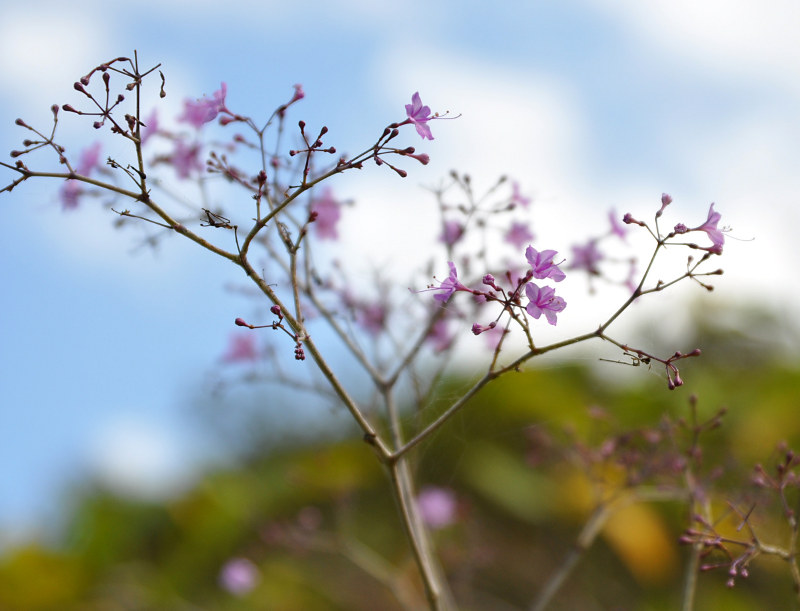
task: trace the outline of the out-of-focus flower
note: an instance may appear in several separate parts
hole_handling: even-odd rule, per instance
[[[341,216],[341,204],[333,197],[332,190],[328,187],[326,187],[319,198],[312,200],[311,207],[312,212],[316,213],[314,228],[316,235],[321,239],[329,239],[334,240],[338,238],[337,224]]]
[[[255,341],[255,336],[251,333],[237,333],[230,336],[228,348],[226,352],[222,355],[222,360],[227,363],[231,363],[251,361],[256,361],[259,356]]]
[[[627,228],[621,223],[619,218],[615,210],[611,209],[609,212],[609,219],[611,226],[611,233],[616,236],[623,240],[626,238]]]
[[[431,529],[440,529],[450,525],[456,521],[457,513],[457,500],[453,491],[445,488],[433,486],[427,486],[422,488],[417,497],[417,502],[422,519]]]
[[[462,225],[456,221],[445,221],[442,234],[439,239],[446,245],[449,247],[453,246],[462,236],[464,232],[464,229]]]
[[[520,187],[518,182],[514,181],[512,184],[512,193],[511,202],[516,205],[520,205],[524,208],[528,207],[531,201],[530,197],[522,195],[520,191]]]
[[[243,596],[250,592],[257,586],[260,580],[260,574],[257,566],[251,561],[245,558],[237,557],[227,561],[220,571],[218,579],[220,586],[232,594],[239,596]]]
[[[74,168],[75,173],[84,176],[89,176],[95,169],[99,168],[101,146],[100,142],[96,142],[82,151],[77,164]],[[63,209],[68,210],[76,209],[79,203],[78,198],[82,191],[81,182],[69,178],[62,187],[59,196]]]
[[[141,144],[144,145],[147,140],[158,131],[159,125],[157,111],[154,109],[152,113],[146,119],[143,123],[143,125],[140,129]]]
[[[190,124],[197,128],[201,127],[205,124],[215,119],[220,112],[226,110],[225,101],[227,90],[226,83],[222,82],[220,90],[215,91],[211,98],[204,96],[200,99],[195,101],[189,100],[184,100],[184,113],[177,119]]]
[[[585,246],[575,245],[572,246],[573,257],[569,265],[569,269],[581,269],[592,275],[600,275],[598,264],[604,257],[603,253],[597,248],[597,244],[595,240],[590,240]]]
[[[511,244],[517,249],[521,249],[525,243],[529,243],[534,237],[526,224],[515,220],[505,235],[505,240]]]
[[[188,144],[179,138],[175,143],[175,150],[169,158],[179,177],[183,179],[189,178],[194,171],[200,171],[204,168],[199,158],[201,149],[198,143]]]

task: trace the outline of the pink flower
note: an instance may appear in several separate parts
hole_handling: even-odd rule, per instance
[[[626,238],[627,228],[622,224],[620,222],[615,210],[613,209],[609,211],[609,218],[611,226],[611,233],[624,240]]]
[[[140,130],[141,144],[144,145],[147,140],[159,130],[157,111],[153,110],[151,114],[143,123],[143,125]]]
[[[205,96],[197,101],[184,100],[184,114],[177,120],[186,122],[198,128],[215,119],[220,111],[226,111],[225,100],[227,89],[226,83],[223,82],[220,89],[215,92],[210,99]]]
[[[329,187],[326,187],[319,198],[312,201],[311,207],[312,213],[316,213],[315,222],[314,226],[316,235],[321,239],[329,239],[334,240],[338,238],[338,234],[336,226],[341,216],[341,205],[335,200]]]
[[[556,282],[562,281],[565,277],[564,272],[559,269],[553,260],[558,253],[553,250],[538,251],[531,246],[526,249],[526,258],[531,266],[533,277],[540,279],[545,279],[549,278]]]
[[[439,239],[449,247],[453,246],[462,236],[464,232],[464,229],[462,225],[456,221],[445,221],[444,223],[443,232]]]
[[[426,486],[420,492],[417,497],[417,502],[422,519],[427,525],[433,529],[439,529],[450,525],[455,522],[457,514],[457,501],[455,495],[451,490],[444,488],[432,486]]]
[[[561,297],[556,297],[554,288],[547,286],[541,288],[534,283],[528,283],[525,287],[525,291],[529,301],[526,310],[532,317],[538,320],[543,312],[548,322],[552,325],[556,325],[557,321],[556,314],[564,310],[566,303]]]
[[[357,313],[357,319],[364,329],[372,335],[376,336],[385,330],[386,324],[387,310],[382,304],[376,303],[374,304],[360,304]]]
[[[76,174],[88,177],[94,170],[100,167],[99,163],[100,159],[101,143],[96,141],[94,144],[82,151],[77,164],[74,169]],[[74,180],[68,178],[62,187],[59,197],[62,203],[62,208],[66,210],[76,209],[79,203],[78,198],[82,191],[81,182]]]
[[[251,361],[256,361],[259,356],[255,341],[255,335],[248,333],[243,334],[233,334],[230,336],[228,349],[222,357],[223,362],[230,363]]]
[[[713,246],[709,251],[718,254],[722,254],[722,247],[724,243],[724,236],[721,230],[718,229],[718,224],[721,218],[721,214],[714,211],[714,203],[712,203],[709,208],[708,217],[704,224],[692,230],[693,231],[705,231],[712,242]]]
[[[195,143],[188,145],[181,139],[175,140],[175,150],[169,159],[176,171],[179,177],[183,179],[189,178],[193,171],[200,171],[204,168],[200,160],[199,156],[201,149],[199,144]]]
[[[230,559],[222,568],[218,578],[220,586],[232,594],[239,596],[243,596],[255,588],[260,580],[260,575],[257,566],[251,561],[245,558],[238,557]]]
[[[434,140],[430,128],[426,123],[433,117],[430,117],[431,109],[427,106],[423,106],[418,91],[412,97],[412,103],[405,105],[406,112],[409,120],[414,124],[419,135],[424,139]]]
[[[511,200],[512,204],[519,205],[525,208],[529,206],[531,199],[528,197],[522,195],[520,191],[519,183],[515,181],[512,184],[512,195]]]
[[[454,338],[449,334],[447,321],[440,319],[433,326],[427,338],[431,343],[435,352],[438,353],[442,352],[449,348],[453,342]]]
[[[525,243],[529,243],[534,237],[525,223],[514,221],[511,225],[505,236],[505,240],[511,244],[517,249],[521,249]]]
[[[596,240],[591,240],[584,246],[573,245],[572,248],[573,255],[572,260],[569,266],[570,269],[582,269],[593,275],[600,275],[598,264],[604,257],[603,253],[597,248]]]
[[[468,291],[470,290],[458,280],[456,267],[453,262],[448,262],[448,264],[450,271],[448,278],[441,282],[439,287],[433,287],[433,289],[431,290],[442,291],[434,296],[434,299],[443,303],[447,301],[451,297],[453,293],[460,290]]]

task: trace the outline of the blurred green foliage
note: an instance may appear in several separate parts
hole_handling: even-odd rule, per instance
[[[452,489],[458,498],[457,520],[433,534],[442,562],[463,609],[526,609],[573,547],[584,523],[601,502],[610,508],[599,535],[549,609],[665,610],[679,608],[688,551],[677,539],[688,524],[688,504],[676,495],[661,502],[642,502],[627,493],[642,485],[656,491],[671,491],[659,459],[686,451],[691,440],[675,423],[690,416],[688,395],[696,394],[700,421],[727,407],[721,427],[701,434],[699,476],[720,524],[734,522],[731,505],[752,509],[751,523],[769,543],[788,544],[788,530],[780,507],[749,483],[756,461],[769,470],[782,458],[776,444],[800,442],[800,366],[787,351],[764,348],[782,328],[751,316],[747,327],[760,335],[760,342],[725,328],[725,316],[699,317],[690,345],[702,345],[705,355],[681,367],[687,386],[670,393],[662,377],[643,370],[634,384],[613,383],[616,364],[602,363],[593,368],[571,364],[509,375],[493,383],[413,455],[418,483]],[[238,464],[209,471],[189,490],[159,504],[121,498],[97,486],[79,492],[58,544],[26,543],[6,550],[0,560],[0,610],[226,610],[275,609],[285,611],[401,609],[395,591],[420,587],[387,482],[368,445],[355,438],[249,447]],[[747,577],[728,589],[726,569],[699,574],[696,609],[787,609],[796,606],[787,564],[771,558],[756,558]],[[258,581],[251,590],[236,596],[219,585],[220,569],[234,557],[248,558],[258,567]],[[432,418],[470,384],[452,377],[440,388],[438,405],[421,414],[406,414],[407,426]],[[597,457],[614,444],[635,458],[638,481],[631,482],[631,468]]]

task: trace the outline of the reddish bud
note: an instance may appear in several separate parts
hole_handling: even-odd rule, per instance
[[[15,124],[19,126],[28,127],[24,121],[20,118],[18,118],[17,120],[16,118]]]
[[[250,325],[240,317],[237,317],[234,322],[237,326],[250,327]]]

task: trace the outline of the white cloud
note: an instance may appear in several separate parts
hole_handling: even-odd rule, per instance
[[[179,452],[177,439],[166,430],[164,424],[156,424],[134,414],[124,415],[120,413],[99,427],[90,446],[90,468],[101,481],[120,494],[141,498],[152,499],[163,498],[176,493],[191,483],[189,461]]]
[[[112,30],[101,20],[102,12],[80,12],[68,3],[58,3],[31,10],[30,6],[3,10],[0,22],[0,54],[4,59],[0,64],[0,77],[5,95],[27,110],[29,106],[42,107],[46,112],[51,104],[64,98],[64,88],[100,61],[107,59],[103,57],[109,47],[109,34]]]
[[[646,2],[635,0],[584,0],[587,4],[608,14],[614,22],[627,27],[631,34],[647,45],[659,45],[670,55],[690,60],[686,68],[712,69],[730,74],[755,73],[770,77],[788,86],[797,87],[800,70],[800,47],[797,43],[797,32],[800,27],[800,5],[793,0],[657,0]]]

